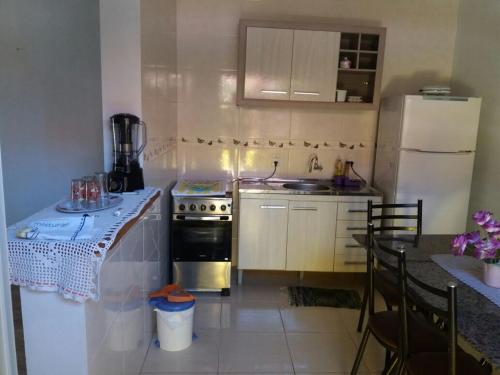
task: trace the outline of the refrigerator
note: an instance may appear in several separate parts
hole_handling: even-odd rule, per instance
[[[384,193],[384,203],[411,203],[423,199],[423,234],[452,234],[464,232],[466,227],[478,128],[481,98],[410,95],[384,98],[381,103],[374,172],[374,186]]]

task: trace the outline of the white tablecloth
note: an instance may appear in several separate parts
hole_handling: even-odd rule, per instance
[[[469,256],[456,256],[449,254],[436,254],[431,256],[432,260],[452,275],[486,297],[498,306],[500,307],[500,289],[488,286],[482,281],[483,267],[482,261],[481,261]]]
[[[155,188],[146,187],[137,194],[123,194],[124,202],[119,206],[122,210],[120,216],[112,215],[118,207],[91,213],[94,217],[95,236],[89,240],[60,241],[54,240],[36,240],[20,239],[16,237],[16,231],[37,220],[62,218],[71,215],[81,216],[81,214],[70,214],[57,212],[55,204],[8,228],[8,242],[10,283],[39,291],[59,292],[66,298],[79,302],[83,302],[89,298],[97,301],[100,297],[99,282],[100,271],[107,252],[113,244],[118,233],[124,225],[138,216],[146,205],[160,190]]]

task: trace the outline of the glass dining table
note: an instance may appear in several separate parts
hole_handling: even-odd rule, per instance
[[[410,241],[396,241],[384,240],[379,236],[374,237],[386,245],[396,249],[405,248],[407,271],[417,278],[435,287],[445,290],[448,282],[453,281],[458,284],[457,295],[457,322],[459,334],[488,361],[495,366],[500,367],[500,307],[482,294],[456,278],[432,260],[431,256],[438,254],[450,254],[450,242],[455,235],[421,235],[417,243]],[[366,236],[361,234],[352,235],[361,245],[365,245]],[[430,303],[438,303],[428,296]]]

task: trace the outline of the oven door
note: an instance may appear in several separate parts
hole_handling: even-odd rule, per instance
[[[173,227],[172,239],[173,261],[230,261],[231,257],[232,223],[230,215],[222,216],[195,216],[179,215],[173,215],[172,229]]]

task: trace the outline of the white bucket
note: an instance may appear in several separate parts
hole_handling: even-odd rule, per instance
[[[160,348],[166,351],[179,351],[187,348],[192,344],[194,310],[195,306],[194,304],[193,306],[186,310],[173,312],[163,311],[159,309],[154,309],[157,313],[157,329]]]

